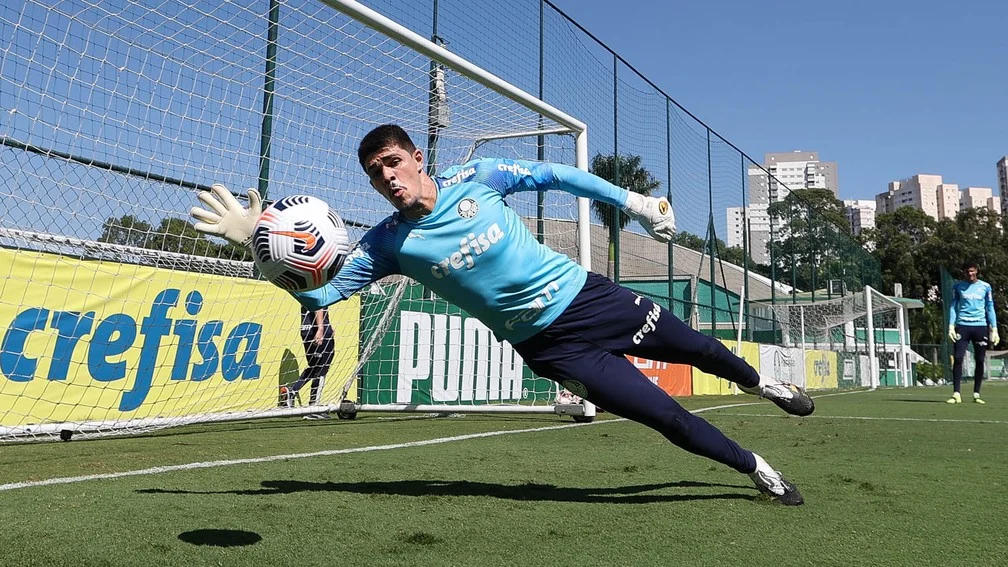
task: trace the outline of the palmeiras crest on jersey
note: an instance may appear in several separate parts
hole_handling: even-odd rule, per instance
[[[459,216],[466,219],[470,219],[476,216],[479,210],[479,206],[477,202],[470,198],[465,198],[458,203],[457,210]]]

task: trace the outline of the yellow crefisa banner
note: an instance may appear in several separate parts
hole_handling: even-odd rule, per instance
[[[300,333],[300,306],[287,293],[266,282],[99,261],[83,261],[56,255],[0,249],[0,426],[11,427],[60,422],[113,422],[266,409],[277,406],[278,383],[293,376],[305,365]],[[329,375],[331,396],[358,363],[359,300],[355,297],[330,308],[330,318],[336,340],[336,354]]]
[[[816,350],[807,350],[805,356],[806,388],[810,390],[835,389],[838,387],[838,366],[837,353],[832,351]]]
[[[733,384],[729,381],[693,368],[693,395],[729,395],[733,393]],[[717,339],[730,350],[745,360],[758,371],[760,370],[759,344],[741,341],[741,352],[735,352],[739,342],[732,340]]]

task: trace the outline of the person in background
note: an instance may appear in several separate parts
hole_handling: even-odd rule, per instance
[[[307,362],[306,368],[302,371],[297,380],[288,386],[281,386],[281,403],[287,407],[293,407],[295,399],[299,399],[298,393],[301,388],[310,381],[309,405],[318,405],[324,381],[334,357],[335,347],[334,335],[326,308],[310,310],[302,306],[300,332]],[[327,414],[311,414],[305,418],[316,419]]]
[[[968,345],[972,343],[974,350],[975,367],[974,376],[973,399],[975,403],[985,404],[980,394],[984,377],[987,346],[995,346],[1000,342],[991,286],[978,278],[980,268],[976,262],[968,262],[963,265],[964,280],[956,282],[953,288],[949,317],[948,335],[954,346],[953,381],[953,396],[946,401],[950,404],[962,403],[960,392],[963,368],[963,361]]]

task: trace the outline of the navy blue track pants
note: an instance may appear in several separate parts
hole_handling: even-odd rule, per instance
[[[755,369],[716,340],[693,330],[667,310],[598,274],[589,273],[586,284],[562,315],[543,331],[513,346],[536,374],[559,382],[572,392],[615,414],[643,424],[656,430],[676,445],[695,454],[707,457],[744,473],[755,471],[755,461],[752,455],[705,420],[689,412],[639,371],[624,355],[628,354],[656,361],[685,364],[745,386],[755,386],[760,380]]]
[[[955,330],[961,336],[954,344],[953,380],[954,392],[960,392],[963,370],[963,362],[966,351],[971,342],[974,348],[975,369],[974,374],[974,392],[979,394],[985,376],[986,354],[989,343],[989,328],[985,326],[978,326],[956,325]]]

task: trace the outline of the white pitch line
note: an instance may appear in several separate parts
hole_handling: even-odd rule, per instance
[[[9,483],[0,485],[0,491],[4,491],[34,487],[76,483],[84,481],[114,479],[126,477],[158,474],[168,472],[192,470],[246,464],[266,463],[276,461],[367,452],[433,445],[496,436],[557,430],[583,426],[591,424],[566,424],[562,425],[518,430],[495,431],[409,442],[384,445],[320,451],[308,453],[288,454],[239,459],[208,461],[166,466],[160,466],[121,472],[53,478],[44,480]],[[592,422],[593,424],[625,421],[619,419]]]
[[[0,492],[26,488],[67,484],[96,480],[106,480],[126,477],[158,474],[168,472],[193,470],[245,464],[253,464],[314,457],[339,455],[435,445],[473,439],[516,434],[550,431],[601,424],[628,421],[622,418],[615,418],[580,424],[568,424],[528,429],[495,431],[385,445],[329,450],[307,453],[290,454],[238,459],[210,461],[164,466],[121,472],[53,478],[43,480],[8,483],[0,485]],[[692,413],[701,413],[714,410],[755,405],[763,402],[723,405],[696,409]]]
[[[844,416],[815,415],[808,416],[802,419],[838,419],[855,420],[878,421],[896,421],[919,422],[948,423],[987,424],[1008,424],[1008,421],[995,420],[949,419],[927,418],[891,417],[857,416]],[[765,417],[772,418],[789,417],[772,414],[723,413],[718,415],[725,416],[754,417]]]

